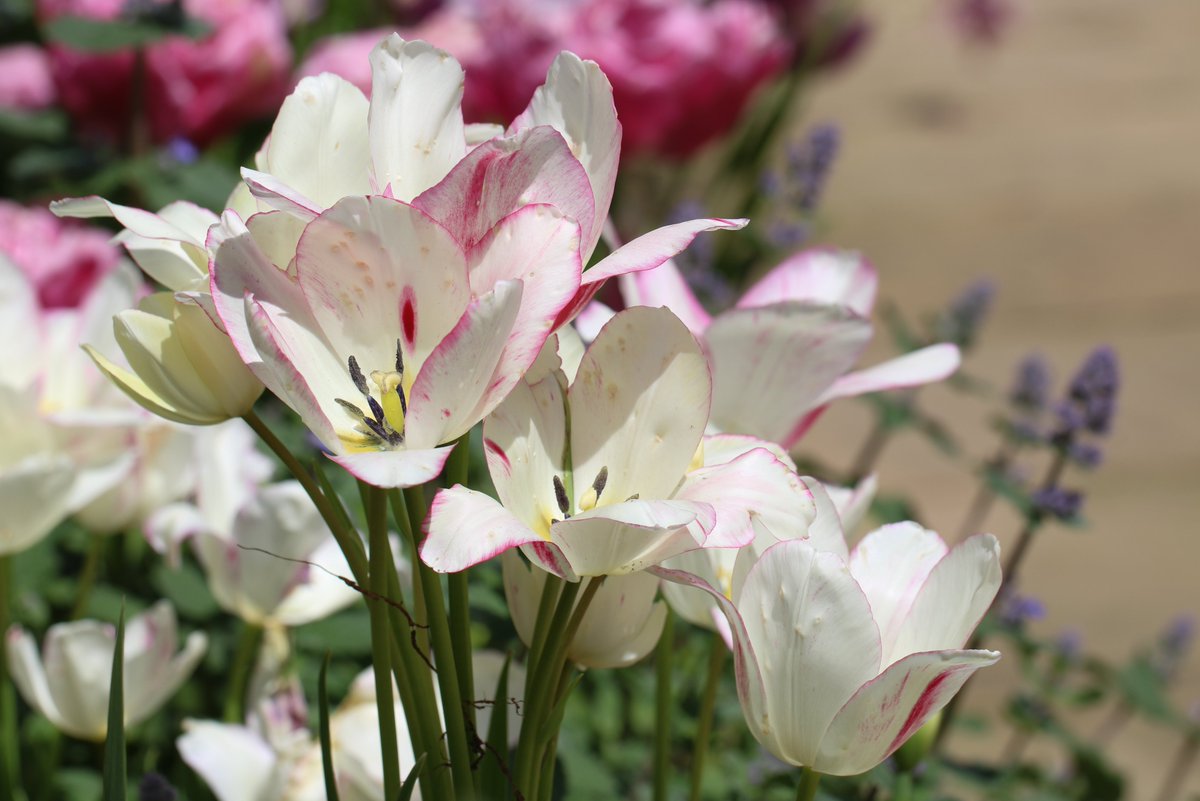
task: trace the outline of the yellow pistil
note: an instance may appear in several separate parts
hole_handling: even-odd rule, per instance
[[[402,386],[403,378],[402,373],[394,372],[372,371],[371,378],[379,389],[380,404],[383,410],[386,421],[396,433],[403,433],[405,420],[405,407],[398,389]]]

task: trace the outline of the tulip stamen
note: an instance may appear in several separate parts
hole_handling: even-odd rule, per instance
[[[370,378],[376,387],[378,399],[372,394],[370,385],[357,360],[353,355],[348,358],[348,369],[351,380],[362,395],[369,410],[369,414],[353,403],[340,398],[335,398],[336,402],[357,420],[355,431],[365,437],[370,444],[394,446],[404,443],[404,428],[407,411],[407,401],[403,383],[404,367],[401,343],[397,340],[395,371],[371,371]]]
[[[607,466],[602,466],[592,485],[585,493],[580,502],[579,506],[582,511],[588,511],[596,507],[599,501],[607,482],[608,474]]]
[[[560,477],[556,475],[553,478],[553,483],[556,500],[558,506],[565,519],[571,518],[570,509],[570,504],[566,489]]]

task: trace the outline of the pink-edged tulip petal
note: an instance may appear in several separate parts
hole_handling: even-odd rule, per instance
[[[857,360],[872,332],[869,322],[841,308],[788,303],[761,308],[731,310],[715,319],[705,335],[713,368],[714,393],[711,422],[720,430],[744,433],[784,444],[800,420],[824,391]]]
[[[866,517],[877,490],[878,483],[877,474],[871,474],[863,478],[855,487],[845,487],[830,485],[823,485],[842,522],[842,529],[848,534],[854,532]]]
[[[738,308],[755,307],[790,301],[843,306],[863,317],[869,317],[873,308],[878,282],[877,271],[857,253],[824,249],[809,249],[792,256],[774,268],[746,292],[737,303]]]
[[[841,376],[822,394],[815,404],[823,405],[837,398],[849,397],[892,389],[917,386],[941,380],[953,374],[961,364],[960,350],[953,344],[943,343],[933,345],[860,371]]]
[[[556,373],[550,372],[531,385],[529,375],[516,385],[510,394],[485,420],[483,426],[483,448],[492,480],[501,503],[530,528],[539,528],[537,524],[544,521],[547,536],[550,519],[562,516],[556,502],[553,480],[561,476],[565,437],[564,390]]]
[[[419,449],[405,449],[352,453],[329,457],[355,476],[370,485],[386,488],[401,488],[417,486],[428,482],[439,476],[454,445],[435,448]]]
[[[38,348],[30,346],[30,340],[37,342],[41,340],[42,314],[34,285],[22,271],[4,255],[0,253],[0,308],[4,308],[4,314],[0,316],[0,384],[18,390],[28,387],[43,369],[41,354]]]
[[[311,199],[282,180],[271,174],[245,167],[241,168],[241,176],[252,195],[271,209],[284,212],[306,221],[315,218],[323,209],[319,203]]]
[[[671,500],[632,500],[602,507],[551,524],[551,540],[578,576],[621,574],[643,570],[681,553],[700,547],[716,522],[715,511],[709,505]],[[534,558],[527,549],[526,555]]]
[[[588,257],[595,248],[613,196],[620,152],[621,130],[617,117],[610,83],[596,63],[582,60],[571,52],[561,52],[551,66],[544,84],[536,90],[526,110],[514,120],[509,129],[510,134],[541,125],[551,126],[562,134],[587,174],[594,198],[595,215],[593,220],[581,225],[588,233],[583,240],[583,253]]]
[[[522,305],[523,285],[521,281],[501,281],[488,293],[470,302],[458,323],[441,341],[422,365],[411,390],[406,427],[408,446],[416,448],[430,447],[456,438],[465,433],[497,405],[520,378],[519,372],[503,372],[501,360]],[[536,357],[536,349],[526,358],[525,367]]]
[[[970,537],[953,548],[933,567],[902,622],[892,650],[895,655],[962,647],[990,606],[1002,583],[998,541],[991,534],[979,534]]]
[[[638,307],[624,311],[607,324],[586,353],[568,395],[572,413],[571,451],[574,465],[576,504],[603,468],[607,468],[607,483],[603,497],[621,501],[637,493],[646,499],[669,498],[693,458],[707,422],[711,385],[707,363],[697,342],[679,320],[665,310]]]
[[[593,341],[604,326],[616,313],[613,309],[598,301],[593,300],[587,304],[574,320],[572,324],[583,342],[589,343]]]
[[[549,127],[538,127],[509,138],[491,140],[477,147],[452,169],[445,179],[417,197],[412,203],[444,224],[464,247],[470,249],[500,221],[514,210],[529,204],[549,204],[579,225],[581,242],[586,243],[591,235],[595,208],[588,177],[560,133]]]
[[[867,596],[882,639],[885,665],[891,661],[887,657],[893,653],[893,646],[915,598],[933,569],[949,550],[938,535],[913,522],[903,522],[884,526],[866,535],[850,553],[848,563],[851,574],[860,584]],[[908,653],[932,648],[920,648],[904,651]]]
[[[814,518],[809,525],[808,532],[809,542],[817,549],[835,553],[845,560],[849,556],[843,526],[835,504],[820,481],[814,478],[806,476],[801,478],[814,502],[815,510]]]
[[[398,34],[392,34],[375,48],[370,55],[372,86],[368,118],[371,164],[372,191],[383,193],[387,190],[393,198],[407,201],[439,182],[467,152],[461,107],[465,78],[462,68],[449,54],[421,41],[406,42]]]
[[[292,195],[306,199],[316,214],[342,197],[367,194],[371,189],[368,180],[367,99],[359,89],[332,73],[317,76],[303,78],[282,104],[270,137],[256,161],[256,169],[271,176]]]
[[[514,547],[543,540],[542,536],[535,532],[492,498],[483,493],[457,485],[451,488],[439,491],[432,504],[426,526],[426,536],[420,548],[421,560],[432,569],[439,572],[457,572],[490,559]]]
[[[53,201],[48,208],[59,217],[90,218],[111,217],[128,230],[141,237],[176,241],[204,251],[204,237],[196,232],[171,221],[164,216],[140,209],[112,203],[96,195]]]
[[[274,749],[257,734],[245,726],[207,721],[185,720],[184,733],[175,743],[183,760],[200,775],[219,801],[259,801],[271,793],[278,778],[274,770],[277,759]]]
[[[524,286],[519,311],[496,369],[497,377],[504,377],[504,381],[488,391],[489,395],[502,398],[521,375],[525,374],[543,346],[558,314],[578,288],[582,267],[579,254],[578,226],[574,221],[563,217],[551,206],[531,205],[522,208],[506,217],[480,242],[469,256],[471,262],[470,281],[473,293],[481,296],[502,281],[519,280]],[[494,405],[492,397],[487,405]]]
[[[307,226],[300,240],[295,261],[298,281],[314,318],[335,352],[344,360],[353,354],[366,374],[374,370],[395,370],[397,341],[401,344],[408,373],[422,366],[433,350],[455,328],[467,306],[469,293],[465,254],[446,230],[423,212],[405,203],[379,196],[344,198]],[[339,397],[354,399],[359,393],[352,391]]]
[[[744,219],[705,218],[662,227],[645,234],[618,248],[583,273],[580,290],[570,304],[562,312],[555,326],[562,325],[574,318],[593,298],[607,279],[628,273],[653,269],[684,250],[699,234],[708,231],[742,229],[749,221]]]
[[[667,260],[654,269],[628,273],[619,277],[622,296],[627,305],[665,306],[675,313],[696,336],[701,336],[713,319],[691,290],[679,269],[673,260]]]
[[[879,676],[862,687],[841,709],[826,732],[814,761],[804,763],[819,772],[834,775],[855,775],[866,771],[883,761],[934,715],[942,709],[975,671],[998,661],[1000,654],[990,651],[951,651],[912,654],[892,665]]]
[[[759,447],[740,455],[726,463],[715,464],[689,472],[674,497],[678,499],[709,503],[717,512],[717,524],[705,542],[707,548],[741,547],[754,539],[754,528],[751,521],[756,517],[770,530],[782,533],[798,528],[804,530],[816,512],[811,495],[792,470],[768,451]]]
[[[735,594],[734,603],[742,612],[747,637],[754,646],[772,718],[751,722],[752,731],[765,732],[777,742],[777,755],[793,764],[813,765],[820,752],[821,736],[842,706],[862,685],[879,675],[881,654],[879,634],[871,616],[868,600],[837,555],[818,551],[800,540],[785,541],[768,549],[749,572],[739,594]],[[794,672],[803,665],[804,679],[798,681]]]

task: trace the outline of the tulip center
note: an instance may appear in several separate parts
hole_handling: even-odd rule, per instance
[[[334,399],[356,420],[355,432],[360,436],[353,439],[343,437],[351,445],[357,447],[394,447],[403,444],[407,402],[404,384],[404,368],[401,344],[397,340],[395,369],[386,371],[374,370],[370,373],[370,380],[374,387],[374,392],[353,354],[348,359],[348,370],[352,381],[361,394],[366,405],[366,410],[354,403],[341,398]]]

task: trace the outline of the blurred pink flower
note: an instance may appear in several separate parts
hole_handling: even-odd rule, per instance
[[[791,46],[767,7],[752,0],[719,0],[706,6],[694,0],[583,0],[577,3],[536,0],[491,0],[446,6],[400,34],[406,38],[424,40],[453,54],[468,72],[463,107],[468,122],[507,121],[521,112],[559,50],[568,50],[598,63],[610,80],[623,129],[623,148],[628,152],[650,152],[685,157],[732,128],[756,89],[786,66]],[[381,31],[334,37],[317,47],[299,71],[302,76],[330,70],[365,90],[369,85],[368,51],[383,36]]]
[[[198,41],[173,36],[146,49],[146,103],[151,138],[158,143],[181,136],[200,144],[208,143],[247,120],[274,111],[287,91],[291,55],[282,8],[277,0],[188,0],[184,5],[187,13],[212,26],[213,31]],[[50,47],[54,79],[66,110],[86,129],[113,137],[120,135],[131,113],[135,56],[131,51],[108,54],[81,53],[62,46]],[[111,20],[119,15],[124,4],[118,0],[39,0],[38,11],[43,20],[69,15]]]
[[[1009,0],[951,0],[948,10],[951,23],[963,39],[969,44],[988,46],[998,44],[1011,25],[1015,12],[1014,4]]]
[[[49,60],[44,50],[34,45],[20,44],[0,48],[0,109],[34,110],[47,107],[55,101],[55,91],[50,72]]]
[[[0,254],[9,258],[36,285],[39,302],[43,308],[76,308],[88,298],[96,284],[112,272],[119,262],[120,254],[105,232],[69,221],[61,220],[45,209],[26,207],[0,199]]]

